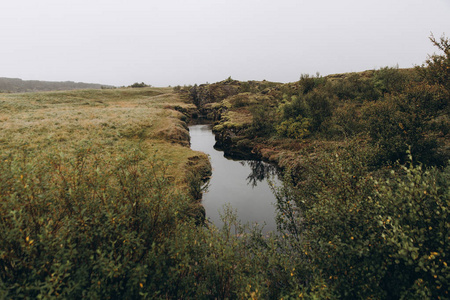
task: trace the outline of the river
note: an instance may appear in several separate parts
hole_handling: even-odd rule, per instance
[[[232,208],[237,210],[237,217],[244,223],[248,222],[251,224],[257,223],[261,225],[265,224],[263,232],[276,231],[275,212],[275,207],[276,199],[270,188],[266,177],[271,174],[272,180],[278,185],[278,181],[275,175],[274,167],[261,161],[239,160],[234,160],[224,157],[224,152],[214,149],[215,139],[211,129],[211,125],[194,125],[189,127],[191,139],[191,149],[209,154],[212,167],[212,174],[207,192],[203,196],[203,205],[206,211],[206,217],[217,226],[221,227],[220,211],[223,211],[223,206],[228,203]]]

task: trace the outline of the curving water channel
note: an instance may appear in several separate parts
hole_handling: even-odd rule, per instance
[[[252,224],[257,223],[261,225],[265,223],[263,232],[276,231],[275,214],[275,207],[276,199],[271,190],[266,176],[271,176],[273,181],[278,184],[274,167],[261,161],[241,160],[234,160],[224,157],[224,152],[214,149],[215,139],[211,129],[211,125],[194,125],[189,127],[191,139],[191,149],[209,154],[212,167],[212,175],[209,184],[208,190],[203,196],[203,205],[206,211],[206,217],[217,226],[221,226],[220,212],[225,204],[230,203],[232,208],[237,210],[238,218],[244,223],[248,222]]]

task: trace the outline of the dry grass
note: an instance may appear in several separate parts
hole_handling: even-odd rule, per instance
[[[189,135],[185,125],[181,120],[183,115],[170,107],[180,107],[187,110],[192,109],[192,104],[185,103],[169,88],[142,88],[138,89],[89,90],[17,94],[0,94],[0,156],[9,153],[25,150],[38,153],[56,151],[60,152],[69,151],[84,143],[89,143],[98,148],[113,154],[126,147],[143,146],[147,148],[169,164],[169,173],[180,183],[185,181],[186,169],[189,165],[189,158],[199,156],[206,160],[206,156],[189,149]]]

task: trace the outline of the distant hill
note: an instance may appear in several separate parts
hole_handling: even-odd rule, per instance
[[[20,92],[33,92],[44,91],[67,90],[90,89],[113,88],[113,86],[86,83],[69,81],[61,82],[42,81],[32,80],[24,80],[16,78],[8,78],[0,77],[0,92],[11,92],[15,93]]]

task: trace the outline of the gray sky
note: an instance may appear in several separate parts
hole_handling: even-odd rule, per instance
[[[422,64],[428,55],[436,51],[428,39],[431,31],[437,37],[450,35],[450,0],[262,0],[35,0],[2,0],[0,4],[0,77],[58,81],[79,81],[118,85],[127,85],[141,81],[156,86],[178,85],[221,81],[229,77],[240,80],[266,80],[284,82],[297,81],[302,73],[314,74],[318,72],[323,75],[364,70],[397,65],[406,68]]]

